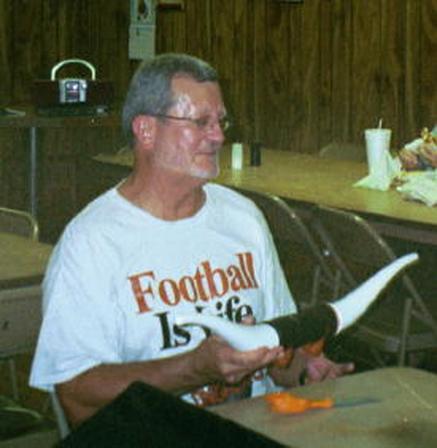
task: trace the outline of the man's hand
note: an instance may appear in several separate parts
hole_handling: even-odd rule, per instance
[[[195,350],[194,363],[194,367],[197,374],[203,378],[205,384],[217,381],[229,384],[236,384],[252,373],[270,364],[283,354],[283,347],[276,347],[271,349],[263,347],[253,350],[243,352],[234,349],[222,339],[216,336],[210,336],[201,343]]]
[[[333,379],[344,375],[353,372],[355,367],[353,363],[335,363],[329,359],[322,353],[322,354],[315,356],[304,354],[307,358],[305,370],[306,375],[305,382],[308,383],[320,382],[326,379]]]
[[[316,356],[306,352],[301,348],[294,351],[292,359],[288,366],[284,367],[270,366],[268,372],[277,385],[288,387],[295,387],[301,385],[303,380],[305,384],[323,381],[325,379],[336,378],[354,371],[354,363],[337,364],[326,357],[323,353]]]

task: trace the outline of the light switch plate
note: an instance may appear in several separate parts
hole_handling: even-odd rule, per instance
[[[129,30],[129,58],[142,60],[143,59],[154,56],[155,52],[156,17],[156,4],[155,0],[130,0],[131,14],[131,20]]]

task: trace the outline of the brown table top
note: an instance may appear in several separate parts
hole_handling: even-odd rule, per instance
[[[437,375],[417,369],[393,367],[370,371],[293,389],[293,393],[308,398],[321,398],[332,397],[339,404],[343,402],[344,406],[325,410],[313,410],[299,415],[280,415],[272,413],[262,397],[247,399],[211,408],[213,412],[292,447],[313,448],[368,448],[429,448],[437,446]]]
[[[309,155],[283,151],[263,149],[262,154],[262,164],[258,167],[249,166],[247,160],[242,170],[232,170],[230,166],[230,151],[225,147],[221,159],[221,172],[216,182],[231,186],[261,191],[267,191],[297,203],[306,204],[320,204],[353,211],[371,218],[379,223],[383,232],[388,230],[385,226],[389,223],[391,232],[396,234],[395,224],[404,225],[398,231],[400,238],[405,230],[410,231],[409,239],[437,244],[437,207],[429,207],[422,203],[405,200],[394,188],[386,192],[354,187],[352,185],[367,174],[367,167],[365,163],[343,160],[335,160]],[[101,154],[94,159],[104,163],[129,167],[132,163],[132,156],[130,152],[119,154]]]
[[[38,115],[32,106],[26,105],[24,106],[15,106],[11,108],[25,112],[24,116],[4,115],[0,116],[0,128],[4,127],[13,128],[32,128],[30,127],[41,128],[90,127],[114,127],[121,126],[121,120],[119,111],[114,110],[102,115],[90,115],[64,116],[60,115],[54,116],[48,116]]]
[[[437,209],[428,207],[424,204],[405,200],[394,188],[384,192],[380,191],[353,187],[354,183],[367,175],[367,167],[365,163],[343,160],[337,160],[322,158],[315,156],[282,151],[264,150],[262,165],[258,167],[245,166],[241,171],[232,170],[226,159],[220,175],[217,180],[222,183],[239,187],[263,191],[268,191],[282,197],[294,200],[324,205],[393,218],[400,220],[431,224],[437,226]]]
[[[6,288],[39,283],[43,277],[48,260],[52,250],[52,245],[46,244],[15,235],[1,232],[0,235],[0,288]]]

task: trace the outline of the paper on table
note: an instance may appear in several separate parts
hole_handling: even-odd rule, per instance
[[[384,169],[372,173],[361,179],[353,185],[356,187],[360,187],[379,190],[384,191],[388,190],[392,181],[395,177],[399,176],[401,172],[401,163],[398,157],[392,157],[389,152],[386,152],[384,156]]]
[[[425,203],[426,205],[431,207],[437,204],[437,169],[432,172],[427,172],[419,173],[414,176],[406,177],[404,184],[400,185],[397,189],[403,196],[409,199],[418,200]]]

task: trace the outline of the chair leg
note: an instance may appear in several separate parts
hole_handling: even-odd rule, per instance
[[[44,415],[49,415],[53,410],[52,400],[50,394],[48,394],[46,399],[44,401],[41,406],[41,413]]]
[[[342,274],[340,270],[336,270],[335,275],[335,281],[333,289],[333,299],[335,299],[339,297],[341,288],[341,280]]]
[[[312,288],[311,297],[309,305],[311,306],[315,306],[319,300],[320,282],[320,270],[321,272],[320,266],[316,266],[314,270]]]
[[[400,344],[398,358],[398,366],[404,366],[405,364],[406,356],[407,342],[409,331],[411,317],[411,313],[413,301],[410,297],[405,303],[402,325],[402,331],[400,340]]]
[[[54,390],[50,395],[52,407],[55,415],[58,428],[58,432],[61,439],[67,437],[70,432],[70,428],[62,407],[58,399],[57,395]]]
[[[13,399],[18,402],[20,397],[19,398],[19,393],[17,377],[17,373],[15,360],[13,358],[9,358],[7,361],[9,369],[10,380],[11,384],[12,394]]]

